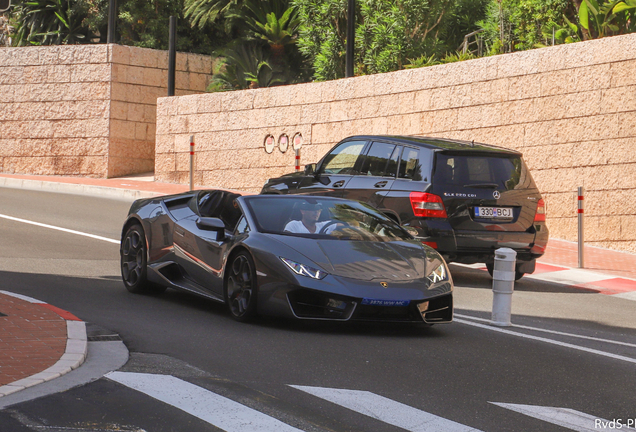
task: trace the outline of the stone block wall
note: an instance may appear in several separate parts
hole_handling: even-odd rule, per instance
[[[149,172],[154,170],[157,99],[167,95],[168,79],[168,52],[120,45],[111,45],[110,63],[112,67],[112,74],[110,98],[110,144],[108,164],[108,177],[115,177],[127,174]],[[178,96],[204,92],[209,83],[212,64],[211,57],[193,54],[177,53],[176,60],[175,93]]]
[[[636,194],[636,34],[632,34],[424,68],[324,82],[227,93],[197,95],[159,99],[158,106],[155,176],[159,180],[184,183],[188,181],[189,136],[194,134],[197,147],[195,182],[199,185],[230,188],[258,192],[267,178],[293,171],[294,155],[291,148],[284,153],[275,148],[270,155],[264,149],[264,139],[267,133],[277,137],[284,133],[291,137],[298,132],[303,134],[302,164],[315,162],[339,140],[353,134],[395,134],[435,136],[479,141],[522,151],[547,204],[549,226],[553,237],[576,240],[576,187],[586,187],[586,239],[594,245],[636,252],[636,203],[628,198]]]
[[[68,45],[39,47],[0,48],[0,172],[19,174],[64,175],[99,177],[111,177],[135,173],[153,171],[154,165],[156,99],[167,94],[167,52],[115,45]],[[205,91],[212,65],[209,57],[178,53],[177,58],[176,92],[181,95]]]
[[[71,46],[51,47],[0,48],[0,170],[5,173],[58,174],[73,172],[77,175],[105,176],[107,172],[107,162],[109,131],[109,100],[111,72],[108,62],[108,48],[104,46],[91,46],[81,50]]]

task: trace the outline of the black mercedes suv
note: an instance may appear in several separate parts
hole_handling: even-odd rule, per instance
[[[492,275],[495,248],[508,247],[517,251],[516,278],[534,272],[536,259],[543,255],[548,239],[544,202],[519,152],[481,143],[436,138],[396,136],[352,136],[340,142],[316,164],[306,165],[304,171],[269,180],[262,189],[261,194],[304,194],[336,196],[366,202],[394,219],[424,243],[436,249],[450,262],[470,263],[484,263]]]

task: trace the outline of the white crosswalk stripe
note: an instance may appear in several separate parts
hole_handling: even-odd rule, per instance
[[[412,407],[366,391],[301,386],[291,385],[291,387],[311,394],[320,398],[337,404],[362,414],[412,432],[479,432],[478,430],[417,409]]]
[[[302,431],[265,414],[178,378],[166,375],[123,372],[110,372],[106,377],[123,385],[143,393],[182,410],[227,432],[302,432]]]
[[[602,430],[619,429],[634,430],[633,425],[624,420],[617,423],[617,420],[608,421],[608,420],[571,409],[565,408],[536,406],[530,405],[499,403],[489,402],[492,404],[532,417],[570,429],[579,432],[592,432]],[[629,421],[636,421],[632,419]]]
[[[227,432],[303,432],[298,429],[260,412],[183,380],[167,375],[126,372],[110,372],[106,378],[147,395],[182,410]],[[414,432],[479,432],[478,430],[417,409],[378,395],[364,391],[298,386],[290,386],[386,423]]]
[[[186,381],[167,375],[126,372],[111,372],[105,376],[111,380],[152,397],[177,408],[227,432],[303,432],[277,419]],[[413,432],[480,432],[478,429],[458,423],[367,391],[292,385],[291,387],[385,423]],[[567,408],[559,408],[491,402],[491,404],[576,431],[591,432],[611,423],[607,420]],[[626,430],[634,430],[634,424],[622,424]]]

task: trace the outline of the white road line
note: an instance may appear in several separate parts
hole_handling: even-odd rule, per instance
[[[55,226],[50,225],[27,220],[0,214],[0,218],[2,218],[10,220],[29,224],[37,226],[56,230],[69,233],[83,236],[112,243],[116,244],[120,244],[120,241],[96,235],[86,233],[78,231]]]
[[[454,319],[454,322],[456,322],[481,328],[502,333],[539,341],[590,353],[636,364],[636,359],[602,351],[567,343],[546,338],[520,333],[489,325],[482,324],[460,319]]]
[[[290,385],[292,387],[370,417],[412,432],[479,432],[478,430],[417,409],[370,392],[353,390],[327,388]]]
[[[174,377],[165,375],[124,372],[111,372],[105,377],[128,387],[148,395],[158,400],[173,406],[227,432],[302,432],[302,431],[267,415],[209,391],[203,388]]]
[[[610,423],[607,420],[567,408],[547,407],[527,405],[500,403],[490,402],[489,403],[532,417],[576,431],[581,432],[589,432],[598,431],[604,429],[601,425]]]
[[[611,340],[582,335],[575,334],[562,332],[551,330],[520,325],[512,324],[512,326],[510,327],[524,329],[533,331],[542,332],[565,336],[570,337],[579,338],[596,341],[613,344],[621,345],[636,348],[636,344],[632,344],[625,342]],[[490,320],[482,318],[459,314],[455,313],[454,316],[456,317],[474,320],[484,322],[490,322]]]

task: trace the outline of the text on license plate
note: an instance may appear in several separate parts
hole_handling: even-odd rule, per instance
[[[361,304],[365,305],[380,306],[408,306],[410,302],[409,300],[387,300],[379,299],[363,298]]]
[[[512,219],[513,217],[513,208],[489,207],[475,207],[475,217],[480,218],[489,218]]]

